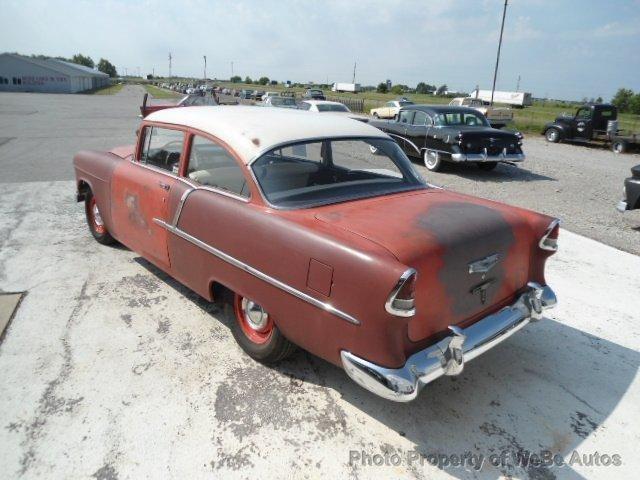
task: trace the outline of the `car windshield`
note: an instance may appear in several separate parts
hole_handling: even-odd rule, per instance
[[[490,126],[489,125],[485,117],[479,113],[463,111],[456,111],[454,112],[441,112],[436,114],[434,120],[434,125],[437,126]]]
[[[427,188],[426,183],[414,169],[411,163],[396,143],[390,139],[370,138],[357,138],[353,139],[328,139],[320,141],[302,142],[276,148],[264,154],[250,166],[259,185],[268,202],[276,207],[289,208],[303,208],[411,190]]]
[[[319,112],[350,112],[350,111],[345,105],[339,104],[317,104],[317,108]]]

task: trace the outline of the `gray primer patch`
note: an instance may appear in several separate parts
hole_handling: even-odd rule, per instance
[[[435,237],[440,245],[445,247],[443,258],[444,265],[439,274],[439,278],[445,287],[451,302],[451,307],[455,315],[465,317],[472,315],[482,308],[479,296],[471,293],[473,287],[483,282],[480,274],[468,275],[468,263],[481,259],[496,252],[502,255],[502,259],[486,276],[485,282],[491,279],[497,280],[487,288],[486,306],[497,300],[495,296],[505,275],[504,266],[504,257],[515,240],[511,226],[499,212],[485,206],[460,202],[450,202],[432,207],[426,214],[418,219],[418,227]]]

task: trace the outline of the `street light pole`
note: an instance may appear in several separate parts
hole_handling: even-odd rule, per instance
[[[206,82],[207,74],[206,76],[207,59],[206,55],[203,56],[204,60],[204,79]]]
[[[504,27],[507,5],[509,0],[505,0],[503,12],[502,21],[499,40],[496,62],[494,73],[493,84],[491,96],[491,100],[490,105],[493,105],[494,95],[497,77],[500,55]]]

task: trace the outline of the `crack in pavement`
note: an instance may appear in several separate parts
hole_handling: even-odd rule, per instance
[[[70,341],[71,330],[79,316],[80,312],[85,305],[86,300],[91,299],[86,294],[89,278],[84,281],[79,294],[75,299],[76,303],[66,322],[64,334],[61,340],[63,351],[63,361],[57,376],[48,383],[38,402],[38,409],[35,417],[27,426],[25,430],[26,439],[20,444],[25,450],[20,461],[19,475],[24,475],[33,464],[36,459],[36,445],[38,440],[43,434],[43,429],[49,417],[62,412],[71,413],[82,401],[84,397],[72,398],[66,398],[55,395],[57,390],[69,377],[73,369],[72,352]]]

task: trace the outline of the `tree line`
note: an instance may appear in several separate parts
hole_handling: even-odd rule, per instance
[[[630,89],[624,88],[620,88],[614,96],[612,102],[618,109],[619,112],[624,113],[630,113],[640,115],[640,92],[635,93]]]

